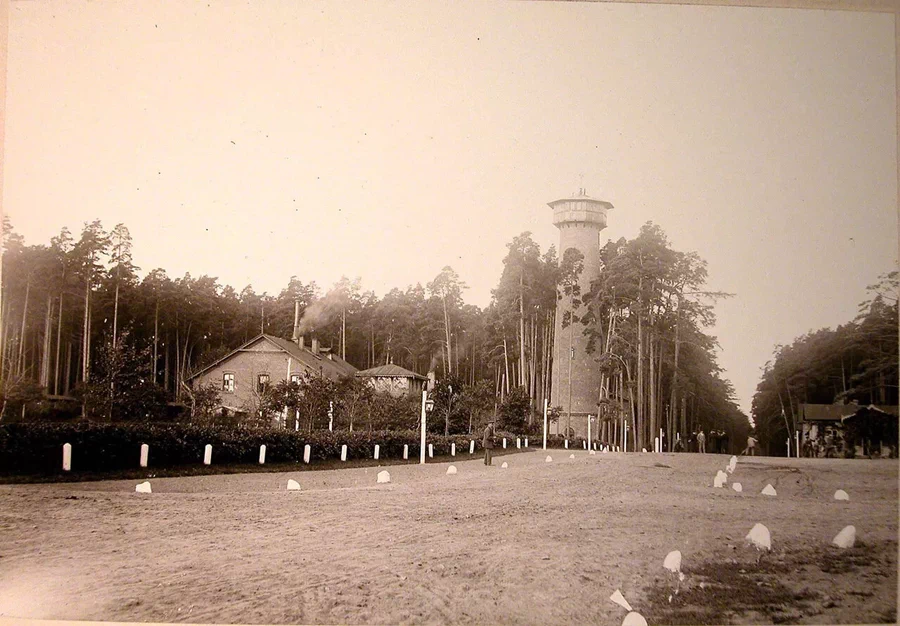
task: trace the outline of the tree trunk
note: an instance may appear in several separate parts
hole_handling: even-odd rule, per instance
[[[447,368],[448,374],[452,376],[452,361],[450,337],[449,317],[446,300],[446,295],[442,295],[444,317],[445,333],[447,356]]]
[[[63,395],[67,396],[69,395],[71,376],[72,354],[72,343],[67,341],[67,346],[66,350],[67,354],[65,376],[63,388]]]
[[[90,275],[86,278],[84,305],[84,315],[82,345],[82,380],[85,384],[89,382],[90,366],[90,302],[91,278]]]
[[[26,325],[30,288],[31,277],[29,274],[26,284],[26,289],[22,317],[22,321],[20,339],[17,370],[17,374],[21,376],[24,371],[25,357],[25,347]]]
[[[49,394],[50,386],[50,355],[52,343],[52,296],[48,291],[43,344],[41,366],[40,383],[45,394]]]
[[[63,293],[61,292],[59,296],[57,334],[56,347],[56,351],[54,363],[54,394],[59,395],[60,391],[59,380],[60,358],[61,333],[63,314]]]
[[[525,331],[524,308],[524,289],[523,270],[520,274],[519,283],[519,328],[520,350],[520,365],[519,372],[520,384],[524,384],[526,379],[525,374],[526,361],[525,354]]]
[[[153,382],[156,386],[158,379],[158,330],[159,308],[159,299],[157,298],[155,307],[154,330],[153,355],[152,369],[153,375]]]

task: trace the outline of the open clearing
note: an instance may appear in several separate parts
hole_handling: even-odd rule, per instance
[[[136,480],[0,486],[0,616],[52,619],[223,623],[620,624],[626,612],[607,598],[617,589],[651,623],[854,623],[895,621],[897,596],[898,464],[896,460],[741,458],[725,489],[712,489],[713,476],[729,462],[726,455],[596,453],[556,450],[524,452],[496,459],[492,468],[479,460],[457,461],[458,475],[446,476],[447,463],[389,466],[392,484],[375,485],[377,468],[219,475],[151,479],[153,494],[134,494]],[[773,550],[761,559],[742,539],[757,521],[771,530]],[[828,544],[848,523],[857,526],[857,548],[842,552]],[[681,550],[686,581],[679,583],[661,567],[667,552]],[[849,492],[849,503],[832,499],[836,488]],[[759,494],[768,482],[778,490],[777,498]],[[301,483],[301,492],[286,492],[289,477]],[[743,493],[732,491],[730,481],[742,482]]]

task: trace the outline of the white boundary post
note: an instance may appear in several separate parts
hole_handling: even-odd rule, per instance
[[[474,454],[475,441],[470,439],[469,454]]]
[[[264,444],[260,446],[259,457],[259,464],[262,464],[261,465],[265,463],[266,451],[266,445]]]
[[[304,463],[309,464],[311,455],[311,448],[310,444],[306,444],[304,448]]]
[[[374,460],[379,460],[380,446],[379,444],[376,444],[374,448]]]
[[[72,446],[68,443],[63,445],[63,466],[62,464],[63,471],[71,471]]]
[[[341,450],[341,461],[344,462],[347,460],[347,445],[343,443]]]
[[[506,449],[507,447],[507,441],[505,437],[504,437],[502,441],[503,446],[503,449]]]
[[[408,460],[409,447],[408,444],[404,444],[403,457],[404,460]]]
[[[589,413],[587,416],[587,434],[588,448],[590,448],[592,444],[592,428],[591,424],[592,420],[592,417]],[[598,425],[599,423],[599,411],[598,413]]]
[[[795,430],[795,439],[796,445],[795,449],[796,453],[796,458],[800,458],[800,432]]]
[[[421,416],[421,425],[420,448],[420,464],[425,464],[426,448],[426,412],[425,407],[426,403],[427,391],[423,389],[422,393]]]
[[[428,454],[429,458],[433,458],[433,444],[429,443],[428,446]]]
[[[205,446],[204,457],[204,461],[203,461],[205,465],[211,465],[212,447],[210,443]]]
[[[622,452],[627,452],[628,434],[628,423],[626,418],[623,422],[624,426],[623,429],[624,443]]]
[[[140,454],[140,467],[146,468],[148,465],[149,448],[148,444],[142,444]]]
[[[543,416],[544,419],[543,424],[543,450],[547,449],[548,422],[548,410],[549,398],[545,398]]]
[[[529,446],[529,440],[527,436],[525,439],[525,448],[528,448]]]
[[[455,457],[456,455],[456,448],[455,443],[451,443],[451,456]]]

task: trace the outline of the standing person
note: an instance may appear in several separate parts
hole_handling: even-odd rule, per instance
[[[741,455],[747,454],[750,456],[755,456],[755,448],[757,441],[753,436],[752,431],[748,438],[747,446]]]
[[[705,445],[706,441],[706,437],[702,429],[697,435],[698,451],[700,453],[706,453]]]
[[[494,420],[493,418],[489,420],[487,427],[484,430],[482,446],[483,445],[485,455],[484,460],[485,465],[492,465],[492,453],[494,446],[494,437],[495,435]]]

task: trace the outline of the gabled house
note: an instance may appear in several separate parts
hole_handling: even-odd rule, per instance
[[[421,395],[424,385],[429,379],[392,363],[356,372],[355,376],[368,382],[375,391],[384,392],[396,397],[407,395]]]
[[[322,376],[335,380],[354,375],[357,369],[330,351],[319,346],[317,339],[313,338],[308,348],[303,337],[299,337],[297,343],[267,334],[260,334],[190,377],[187,382],[195,389],[201,385],[214,384],[219,389],[221,408],[233,413],[247,411],[267,385],[285,381],[295,380],[307,374]]]

